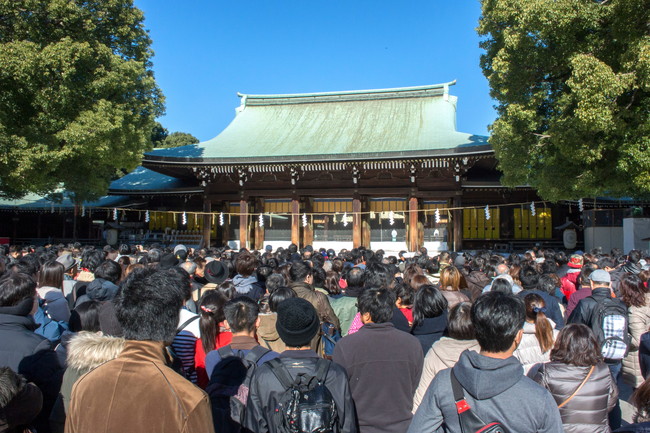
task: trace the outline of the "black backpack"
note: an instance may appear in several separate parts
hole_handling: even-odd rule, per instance
[[[219,432],[238,432],[242,430],[241,424],[244,418],[251,379],[260,359],[271,351],[260,346],[255,347],[243,356],[243,352],[235,353],[228,345],[217,350],[222,360],[215,367],[211,375],[206,391],[210,397],[214,424]]]
[[[273,421],[279,433],[339,433],[339,420],[337,408],[331,393],[324,383],[330,366],[330,361],[318,359],[315,372],[313,376],[301,374],[293,380],[289,372],[278,358],[268,361],[272,371],[284,389],[279,398],[278,405],[274,413]]]
[[[452,368],[450,375],[453,393],[462,433],[510,433],[501,422],[494,421],[487,423],[480,419],[477,414],[473,411],[471,409],[465,398],[463,387],[457,379]]]
[[[590,296],[597,304],[592,313],[590,326],[600,346],[602,355],[605,360],[612,361],[620,361],[626,356],[629,350],[630,343],[630,339],[628,331],[628,313],[627,308],[622,301],[608,297],[598,300]]]

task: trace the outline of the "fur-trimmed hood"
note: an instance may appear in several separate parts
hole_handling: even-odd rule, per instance
[[[103,335],[91,332],[82,331],[70,339],[68,346],[67,363],[68,367],[78,370],[91,370],[106,362],[115,358],[121,353],[125,343],[125,338]]]

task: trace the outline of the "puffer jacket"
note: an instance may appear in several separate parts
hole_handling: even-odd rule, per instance
[[[618,390],[607,365],[601,362],[595,366],[595,370],[582,388],[566,405],[559,409],[565,433],[611,433],[608,423],[608,413],[615,405],[618,398]],[[590,368],[565,364],[558,362],[550,362],[542,365],[533,379],[549,391],[559,406],[574,393],[586,376]]]
[[[623,359],[622,366],[622,377],[625,383],[635,388],[639,387],[644,380],[641,370],[639,355],[639,350],[641,335],[650,330],[650,293],[646,293],[645,298],[645,305],[641,307],[630,307],[628,311],[629,322],[628,327],[631,339],[630,349],[627,356]]]
[[[513,354],[522,364],[524,368],[524,375],[528,375],[529,372],[535,365],[550,361],[550,351],[542,352],[539,342],[535,334],[536,328],[534,323],[525,322],[523,328],[523,334],[521,342]],[[553,330],[553,340],[555,340],[559,331],[554,329],[555,324],[552,320],[547,319],[550,323]]]
[[[480,349],[477,340],[459,340],[447,337],[443,337],[435,342],[425,356],[421,378],[413,399],[413,414],[417,410],[431,382],[437,373],[445,369],[453,367],[458,361],[462,352],[468,349],[479,353]]]
[[[466,295],[459,291],[441,289],[440,292],[444,296],[448,303],[448,310],[450,310],[456,305],[462,302],[469,302],[469,298]]]
[[[465,280],[467,284],[467,290],[471,293],[472,301],[476,300],[476,298],[482,294],[483,288],[491,283],[491,279],[484,272],[478,271],[473,271],[469,273],[469,275],[465,276]]]

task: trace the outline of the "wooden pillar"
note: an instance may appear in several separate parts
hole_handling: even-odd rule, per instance
[[[211,238],[210,240],[212,227],[211,226],[212,221],[211,208],[211,202],[206,195],[203,202],[203,211],[204,213],[202,217],[203,221],[202,233],[203,239],[203,248],[209,248],[210,246]]]
[[[303,212],[307,213],[307,225],[303,227],[303,241],[306,247],[308,245],[313,245],[314,236],[313,227],[313,215],[311,215],[313,212],[313,201],[309,198],[305,198],[303,201]]]
[[[300,248],[301,247],[300,242],[300,203],[298,198],[292,198],[290,206],[291,218],[291,242]]]
[[[255,232],[254,248],[258,250],[264,250],[265,231],[264,227],[260,227],[258,218],[260,213],[264,214],[264,200],[260,198],[255,201],[256,219],[252,220],[255,226],[254,234]]]
[[[353,248],[357,248],[362,246],[362,235],[361,212],[361,202],[360,197],[356,196],[352,200],[353,224]]]
[[[408,213],[409,217],[408,232],[408,250],[412,252],[418,251],[419,247],[418,242],[419,238],[418,229],[418,199],[415,197],[410,197],[408,204]]]
[[[361,218],[362,244],[365,248],[371,248],[371,240],[370,217],[369,213],[370,209],[369,201],[367,197],[362,197],[361,204],[362,213]]]
[[[239,232],[240,248],[249,248],[248,219],[249,221],[248,214],[249,210],[248,201],[244,199],[240,199]]]
[[[459,210],[454,210],[452,215],[453,221],[453,229],[454,251],[460,252],[463,248],[462,243],[463,221],[462,220],[462,209],[457,209]],[[462,200],[460,196],[456,196],[453,200],[453,207],[460,207],[462,204]]]

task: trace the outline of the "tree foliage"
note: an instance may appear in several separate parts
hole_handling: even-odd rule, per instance
[[[133,170],[139,163],[142,153],[151,147],[150,137],[155,118],[163,113],[163,97],[155,82],[151,66],[151,42],[143,25],[143,13],[127,0],[0,0],[0,193],[9,196],[20,196],[27,192],[48,193],[60,186],[73,193],[78,201],[95,198],[105,192],[116,169]]]
[[[152,129],[150,140],[153,148],[163,147],[165,139],[167,138],[169,134],[167,129],[163,127],[160,123],[156,121]]]
[[[615,196],[646,196],[650,191],[650,10],[647,0],[560,0],[550,1],[528,0],[483,0],[478,32],[485,37],[482,43],[485,53],[481,59],[481,65],[491,87],[491,94],[498,102],[498,118],[491,127],[491,140],[503,174],[503,183],[510,186],[528,184],[536,188],[543,198],[553,200],[592,197],[603,194]]]
[[[174,132],[168,135],[164,140],[161,147],[170,148],[184,146],[186,145],[199,143],[199,139],[191,134],[183,132]]]

